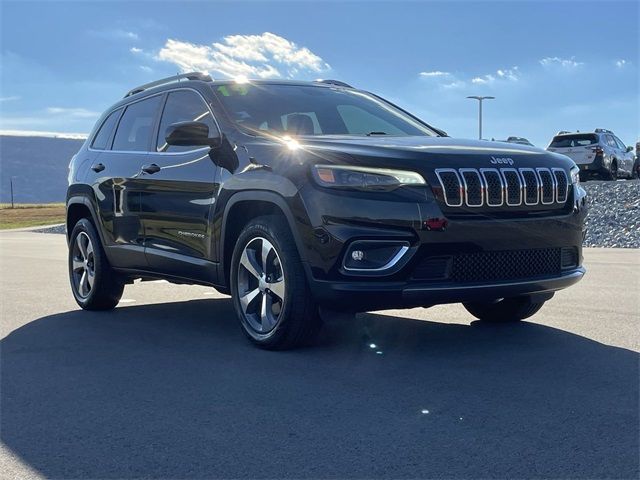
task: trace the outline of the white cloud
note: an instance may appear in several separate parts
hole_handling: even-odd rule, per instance
[[[558,57],[545,57],[538,62],[545,67],[561,67],[567,69],[572,69],[584,65],[584,63],[576,61],[574,56],[569,59],[565,59]]]
[[[95,36],[103,38],[110,39],[126,40],[135,41],[139,40],[139,35],[136,33],[131,31],[120,29],[112,29],[110,30],[90,30],[89,33]]]
[[[442,88],[449,89],[456,89],[461,88],[466,86],[466,82],[459,80],[455,80],[451,82],[445,84],[441,84]]]
[[[425,77],[437,77],[450,76],[450,72],[436,71],[422,71],[424,72],[420,72],[420,76]]]
[[[325,72],[331,67],[320,57],[305,47],[300,47],[287,39],[265,31],[262,35],[232,35],[210,45],[196,44],[172,39],[168,39],[163,48],[158,52],[156,59],[173,63],[183,71],[195,70],[199,71],[216,72],[227,77],[239,76],[264,78],[281,77],[291,77],[302,72]]]
[[[140,65],[139,68],[145,72],[150,73],[154,72],[152,71],[154,70],[150,67],[144,65]]]
[[[130,52],[135,54],[140,53],[142,53],[142,49],[137,47],[131,47],[130,50]]]
[[[518,81],[520,77],[519,66],[513,66],[512,68],[504,69],[498,69],[496,72],[497,76],[500,78],[512,81]]]
[[[474,84],[487,84],[492,83],[495,81],[495,77],[492,75],[488,74],[481,77],[475,77],[470,80]]]
[[[0,102],[4,102],[15,101],[19,100],[22,98],[19,96],[9,96],[5,97],[0,97]]]
[[[615,61],[615,64],[617,68],[623,68],[631,63],[624,59],[620,59]]]
[[[477,85],[487,85],[492,84],[498,81],[503,82],[517,82],[521,77],[518,65],[510,68],[505,68],[499,69],[494,73],[464,78],[460,76],[447,72],[440,71],[420,72],[420,77],[425,78],[438,79],[440,87],[446,89],[456,89],[465,87],[470,84]]]
[[[97,118],[101,113],[88,110],[84,108],[75,108],[53,107],[47,107],[46,112],[52,115],[60,115],[77,118]]]

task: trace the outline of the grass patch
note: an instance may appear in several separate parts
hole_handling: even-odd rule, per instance
[[[10,204],[0,204],[0,229],[9,229],[65,223],[65,203],[51,203],[49,204],[15,204],[13,209]]]

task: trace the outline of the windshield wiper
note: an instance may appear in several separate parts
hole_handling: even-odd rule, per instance
[[[366,134],[367,136],[382,135],[387,135],[387,133],[383,131],[373,131]]]

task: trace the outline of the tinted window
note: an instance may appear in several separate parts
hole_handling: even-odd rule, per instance
[[[310,133],[317,134],[322,134],[316,114],[313,112],[295,112],[284,115],[280,117],[280,127],[286,131],[290,131],[293,127],[292,123],[298,122],[297,130],[302,130],[305,124]]]
[[[606,138],[606,140],[609,146],[613,148],[618,148],[616,143],[614,139],[611,135],[607,135]]]
[[[113,150],[128,151],[147,151],[154,124],[155,117],[162,97],[159,95],[131,104],[126,109],[119,123],[114,140],[113,146]]]
[[[549,147],[562,148],[575,147],[592,145],[598,143],[598,139],[597,135],[593,134],[576,134],[570,135],[555,136],[551,143]]]
[[[111,134],[120,114],[121,110],[122,109],[118,109],[110,114],[103,123],[95,136],[92,144],[92,148],[102,150],[108,148],[107,143],[111,136]]]
[[[401,130],[383,119],[357,106],[351,105],[338,105],[337,109],[346,128],[348,134],[365,135],[372,132],[384,132],[388,134],[399,135],[404,134]]]
[[[163,112],[157,139],[156,146],[157,151],[162,152],[167,152],[191,150],[199,147],[189,146],[176,146],[166,144],[165,140],[167,129],[170,125],[177,122],[192,121],[202,122],[208,125],[209,129],[210,135],[218,131],[210,111],[202,99],[197,93],[187,90],[181,90],[169,93]]]
[[[614,137],[615,140],[618,146],[618,148],[623,149],[621,150],[626,150],[626,146],[625,145],[618,137]]]
[[[214,85],[214,91],[230,117],[236,124],[250,131],[268,131],[273,134],[316,135],[365,135],[373,132],[391,135],[403,135],[432,136],[436,134],[427,127],[381,99],[367,93],[339,87],[327,87],[303,85],[265,84],[244,84],[227,83]]]

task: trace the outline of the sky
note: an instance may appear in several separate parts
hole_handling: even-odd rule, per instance
[[[1,25],[0,62],[0,131],[88,133],[100,114],[135,86],[183,71],[207,71],[215,78],[243,76],[250,78],[338,79],[381,95],[456,137],[478,138],[477,102],[465,98],[469,95],[491,95],[497,98],[484,103],[483,137],[501,139],[514,135],[528,138],[536,145],[544,147],[558,130],[612,129],[627,145],[639,141],[639,2],[517,1],[299,2],[40,2],[2,0],[0,4]]]

